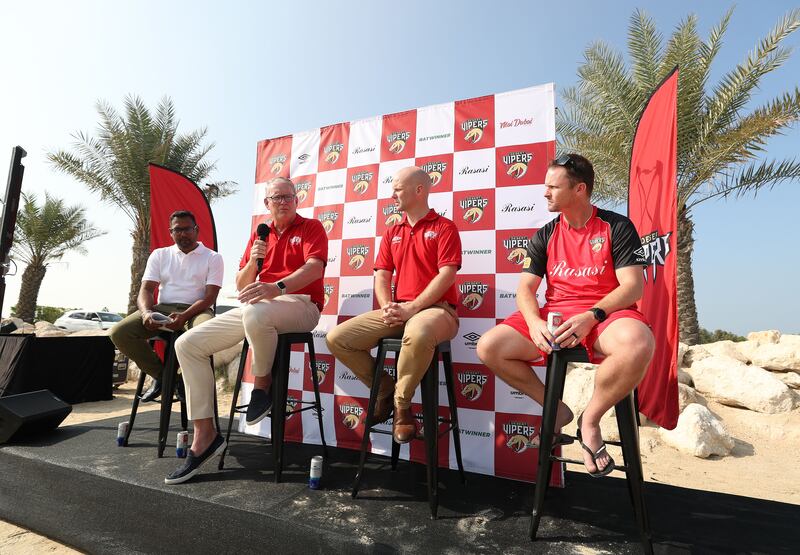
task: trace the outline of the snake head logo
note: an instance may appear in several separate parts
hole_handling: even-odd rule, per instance
[[[432,186],[434,186],[438,185],[441,181],[442,177],[442,173],[438,171],[433,171],[429,173],[429,174],[431,181]]]
[[[512,250],[508,255],[507,260],[516,264],[521,265],[526,256],[526,249],[519,247]]]
[[[481,305],[483,301],[483,295],[474,292],[465,296],[462,301],[462,304],[466,307],[471,310],[477,310]]]
[[[271,166],[271,170],[270,170],[272,174],[277,175],[282,171],[284,166],[283,162],[276,162]]]
[[[369,186],[369,181],[363,180],[359,180],[361,181],[356,182],[353,188],[354,192],[358,193],[359,195],[363,195],[368,190]]]
[[[482,217],[483,213],[483,209],[479,207],[475,206],[466,211],[463,216],[464,220],[471,224],[477,223]]]
[[[461,393],[467,400],[472,401],[476,401],[481,396],[482,392],[482,388],[479,384],[475,383],[468,383],[462,388]]]
[[[330,299],[330,294],[326,292],[325,294],[324,292],[324,304],[323,308],[327,307],[328,304]]]
[[[297,195],[298,204],[302,204],[306,199],[308,195],[308,194],[307,190],[302,189],[298,189],[297,193],[296,197]]]
[[[296,399],[289,397],[286,402],[286,410],[287,418],[293,416],[295,415],[293,414],[292,414],[295,409],[298,402]]]
[[[394,213],[390,215],[389,215],[385,221],[385,222],[386,227],[394,225],[398,223],[402,220],[402,217],[400,213]]]
[[[319,369],[315,370],[317,378],[318,384],[320,384],[321,385],[324,381],[326,377],[327,373],[322,370]]]
[[[338,160],[340,155],[339,151],[335,150],[331,150],[326,156],[324,160],[328,163],[333,164],[335,164]]]
[[[328,219],[327,219],[323,221],[322,222],[323,227],[326,232],[326,234],[330,234],[333,229],[335,225],[335,221]]]
[[[351,413],[345,415],[342,422],[346,428],[350,429],[354,429],[358,426],[360,419],[358,415]]]
[[[506,446],[516,453],[521,453],[528,449],[529,447],[533,447],[532,443],[529,438],[521,434],[515,434],[510,437],[507,442]]]
[[[513,164],[509,167],[507,171],[507,175],[511,176],[516,179],[520,179],[526,174],[528,167],[527,163],[518,162]]]
[[[360,254],[356,254],[350,258],[349,262],[349,266],[356,270],[360,269],[364,265],[365,261],[365,257]]]
[[[405,149],[406,141],[402,139],[397,139],[389,146],[389,151],[395,154],[399,154]]]
[[[479,142],[481,140],[483,133],[483,129],[476,127],[474,127],[467,132],[464,138],[467,142],[474,144]]]

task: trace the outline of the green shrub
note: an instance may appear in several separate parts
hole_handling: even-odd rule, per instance
[[[699,343],[702,344],[711,343],[726,340],[730,340],[734,342],[746,341],[746,338],[724,330],[718,329],[713,332],[708,331],[704,328],[701,328],[699,334]]]

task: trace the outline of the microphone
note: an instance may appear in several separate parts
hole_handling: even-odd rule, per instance
[[[261,223],[257,226],[257,230],[256,230],[259,240],[266,242],[270,232],[270,229],[268,225],[264,223]],[[259,257],[256,261],[257,267],[257,276],[262,270],[264,259]]]

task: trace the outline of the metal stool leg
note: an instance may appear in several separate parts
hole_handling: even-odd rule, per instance
[[[427,484],[429,504],[432,519],[436,519],[438,510],[438,378],[438,352],[435,352],[430,366],[422,379],[423,427],[424,440],[426,448],[427,472]]]
[[[288,383],[289,360],[291,349],[291,345],[279,339],[273,371],[273,379],[272,388],[273,396],[272,417],[271,415],[273,455],[275,467],[274,474],[276,483],[281,481],[283,461],[283,451]]]
[[[639,437],[636,422],[636,415],[632,395],[628,395],[616,405],[615,410],[621,439],[623,455],[626,471],[627,483],[642,544],[645,553],[653,554],[652,539],[643,492],[643,472],[641,464],[641,457],[639,447]]]
[[[171,336],[166,346],[165,355],[166,360],[162,374],[162,382],[161,405],[159,427],[158,452],[158,457],[161,458],[166,447],[168,433],[174,395],[175,381],[175,377],[177,369],[177,359],[174,348],[174,343],[180,333],[174,332]]]
[[[451,353],[444,350],[441,354],[444,368],[445,377],[448,399],[448,403],[450,411],[451,429],[455,454],[458,468],[462,484],[466,484],[464,469],[462,459],[460,439],[460,428],[458,422],[458,414],[453,379],[453,369]]]
[[[249,348],[248,340],[244,338],[242,351],[240,355],[240,361],[236,380],[232,397],[231,407],[229,417],[225,439],[226,446],[221,454],[217,469],[222,470],[224,466],[224,460],[228,447],[232,426],[233,420],[235,416],[237,403],[243,377],[244,369]]]
[[[221,433],[221,430],[219,422],[218,402],[217,395],[217,389],[215,386],[214,391],[214,418],[215,428],[217,433]],[[209,357],[210,361],[210,366],[212,377],[216,384],[216,376],[215,376],[213,355]]]
[[[140,400],[146,375],[140,368],[140,376],[137,383],[137,386],[133,401],[127,429],[122,446],[127,446],[130,435],[132,431]]]
[[[324,431],[322,416],[322,409],[318,378],[316,370],[316,360],[313,342],[313,338],[307,342],[309,353],[309,358],[312,381],[314,389],[316,410],[319,429],[321,439],[323,448],[323,456],[327,459],[328,454]]]
[[[358,470],[353,485],[351,495],[354,499],[357,495],[364,472],[364,467],[368,454],[368,446],[370,438],[370,431],[373,425],[374,412],[380,388],[380,376],[385,360],[386,350],[380,345],[377,355],[373,375],[373,382],[371,387],[370,394],[361,446]]]
[[[545,386],[545,392],[539,450],[537,476],[534,497],[534,504],[529,529],[530,538],[534,540],[540,523],[544,502],[550,479],[552,464],[550,460],[550,456],[553,440],[553,432],[556,420],[558,404],[562,396],[565,379],[566,361],[556,350],[550,357],[547,368]]]

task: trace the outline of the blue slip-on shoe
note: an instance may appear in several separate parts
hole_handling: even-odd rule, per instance
[[[252,392],[246,414],[246,425],[252,425],[258,423],[267,416],[271,408],[273,400],[272,399],[271,389],[268,391],[261,389],[254,389]]]
[[[190,449],[183,465],[174,471],[165,478],[165,484],[171,485],[183,483],[191,479],[199,472],[202,465],[214,456],[222,453],[226,445],[225,441],[221,434],[217,434],[215,438],[205,451],[199,455],[195,455]]]

